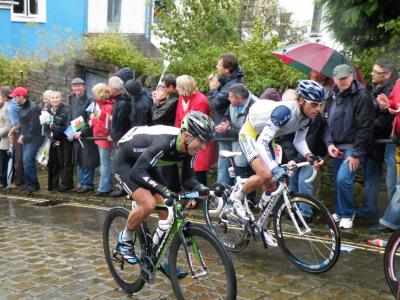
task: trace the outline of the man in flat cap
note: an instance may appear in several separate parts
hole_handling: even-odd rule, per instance
[[[372,134],[373,106],[371,98],[368,95],[364,86],[354,79],[353,74],[353,67],[343,64],[335,67],[333,73],[334,81],[334,85],[327,97],[325,112],[324,116],[326,121],[324,132],[324,140],[327,147],[329,155],[333,157],[334,181],[336,185],[336,203],[335,212],[333,216],[336,222],[339,222],[339,227],[347,229],[353,227],[353,223],[355,212],[352,199],[353,197],[353,184],[357,171],[360,167],[366,153],[367,147],[371,141]]]
[[[78,182],[76,188],[71,190],[80,193],[86,193],[93,190],[94,188],[93,182],[95,169],[100,165],[97,146],[93,140],[85,139],[85,137],[92,137],[93,133],[92,128],[86,125],[74,134],[73,141],[72,158],[73,162],[77,167]],[[72,94],[69,98],[69,102],[71,113],[71,121],[82,116],[86,124],[88,124],[90,113],[86,110],[94,100],[87,96],[85,86],[85,82],[80,78],[74,78],[71,82],[72,90]]]

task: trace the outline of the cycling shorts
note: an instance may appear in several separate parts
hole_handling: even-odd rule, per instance
[[[269,158],[274,161],[275,159],[274,151],[271,142],[269,145],[270,151],[267,151],[264,146],[256,141],[258,134],[256,130],[252,126],[248,118],[245,123],[242,127],[239,133],[239,143],[242,150],[249,164],[255,159],[260,157],[265,163],[268,157]]]
[[[142,187],[130,179],[131,170],[137,160],[129,157],[124,152],[123,147],[120,147],[117,151],[112,161],[112,169],[115,177],[121,185],[121,186],[125,191],[128,195],[131,195],[138,189]],[[158,183],[165,184],[165,178],[161,174],[157,167],[152,167],[148,171],[152,179]]]

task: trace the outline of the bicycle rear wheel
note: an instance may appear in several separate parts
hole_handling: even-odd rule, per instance
[[[400,299],[399,279],[400,275],[400,231],[395,231],[391,236],[385,248],[384,259],[384,267],[386,280],[390,288],[392,293],[396,298],[396,299]]]
[[[282,251],[292,263],[302,270],[312,273],[321,273],[327,271],[335,265],[340,253],[340,237],[338,229],[327,208],[318,200],[308,195],[297,194],[290,198],[290,202],[292,206],[292,210],[302,233],[299,233],[294,223],[290,217],[285,203],[283,197],[278,201],[274,215],[274,229],[276,238]],[[310,218],[304,218],[304,222],[306,223],[310,230],[306,232],[306,228],[299,216],[301,215],[299,207],[303,205],[309,205],[312,209],[314,215]]]
[[[141,276],[139,263],[134,264],[130,264],[124,260],[122,256],[116,252],[116,245],[117,247],[119,233],[125,228],[129,213],[128,209],[118,207],[110,210],[105,219],[103,227],[103,245],[106,262],[109,269],[114,279],[123,290],[129,293],[134,293],[139,291],[145,283]],[[138,229],[135,233],[135,252],[140,259],[141,243],[142,239],[140,230]]]
[[[228,223],[222,222],[220,218],[220,211],[216,211],[218,207],[221,207],[221,201],[223,201],[222,208],[226,205],[227,201],[226,196],[218,197],[214,195],[209,195],[204,202],[204,211],[206,223],[208,227],[218,238],[222,243],[227,250],[234,252],[238,252],[245,248],[248,244],[249,240],[247,236],[247,226],[242,224],[242,223],[231,221]]]
[[[201,225],[187,224],[185,231],[185,241],[187,245],[188,252],[186,251],[179,234],[176,235],[171,243],[169,255],[170,277],[173,289],[177,299],[236,299],[237,290],[235,272],[233,264],[225,248],[207,228]],[[182,267],[184,270],[189,272],[188,276],[182,279],[178,280],[176,271],[177,266]],[[189,260],[192,264],[194,273],[192,275],[189,263]],[[187,258],[186,253],[189,254],[190,259]]]

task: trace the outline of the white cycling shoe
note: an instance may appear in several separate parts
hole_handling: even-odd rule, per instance
[[[278,247],[278,244],[275,238],[269,234],[268,230],[264,229],[265,230],[262,230],[261,234],[264,245],[265,248],[272,247]]]
[[[238,217],[240,218],[244,221],[249,221],[249,217],[247,216],[246,211],[243,205],[240,201],[233,201],[233,207]]]

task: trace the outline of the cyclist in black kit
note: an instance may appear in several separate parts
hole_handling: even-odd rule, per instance
[[[130,212],[125,229],[119,235],[117,251],[121,253],[128,263],[135,264],[138,260],[134,252],[134,247],[133,233],[140,223],[153,212],[157,203],[164,203],[164,199],[175,197],[175,193],[163,186],[164,180],[155,167],[162,161],[183,161],[182,171],[183,185],[185,189],[204,192],[209,189],[195,180],[192,164],[192,157],[213,138],[214,130],[214,124],[208,116],[200,112],[192,111],[186,115],[182,122],[181,128],[160,125],[152,126],[134,127],[123,136],[118,143],[119,148],[113,160],[113,169],[116,177],[120,179],[124,188],[128,195],[132,195],[138,206]],[[159,212],[160,219],[166,219],[166,212]]]

